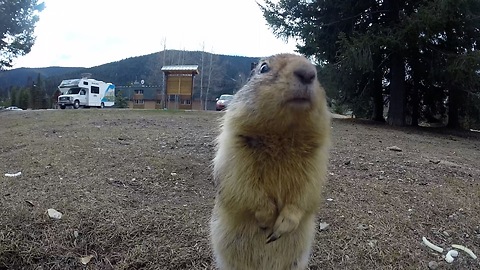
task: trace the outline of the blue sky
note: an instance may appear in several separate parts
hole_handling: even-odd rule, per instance
[[[178,0],[174,1],[156,0],[115,1],[111,0],[44,0],[46,7],[40,14],[40,19],[35,30],[36,42],[29,54],[15,60],[13,68],[26,67],[69,66],[91,67],[135,56],[143,55],[163,50],[164,46],[169,49],[202,50],[219,54],[261,57],[282,52],[293,52],[295,48],[294,42],[286,42],[275,37],[267,25],[255,0]]]

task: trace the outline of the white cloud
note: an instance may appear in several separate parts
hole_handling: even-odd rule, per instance
[[[295,47],[293,43],[287,44],[274,36],[268,27],[255,0],[195,0],[161,1],[142,0],[130,1],[98,0],[45,0],[46,8],[42,12],[35,31],[37,38],[36,42],[29,54],[15,60],[15,67],[76,66],[90,67],[135,56],[161,51],[165,40],[167,49],[202,50],[203,43],[206,51],[221,54],[251,56],[265,56],[281,52],[293,52]]]

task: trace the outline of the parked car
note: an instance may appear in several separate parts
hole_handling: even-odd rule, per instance
[[[6,110],[13,110],[15,111],[24,110],[15,106],[9,106],[11,107],[7,107]]]
[[[225,94],[222,95],[216,99],[216,110],[219,111],[226,109],[228,105],[231,101],[233,99],[233,95]]]

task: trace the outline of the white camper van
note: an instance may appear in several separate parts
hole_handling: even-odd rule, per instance
[[[115,85],[111,83],[107,83],[93,79],[81,78],[83,79],[73,79],[63,80],[58,87],[62,94],[58,98],[58,104],[62,110],[69,106],[73,106],[73,108],[77,109],[81,106],[86,107],[100,107],[100,108],[113,106],[115,101]]]

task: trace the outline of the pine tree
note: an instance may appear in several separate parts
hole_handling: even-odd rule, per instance
[[[319,75],[330,98],[336,102],[349,104],[357,116],[369,116],[376,120],[383,120],[384,97],[388,98],[388,123],[392,125],[405,125],[408,116],[409,124],[417,125],[421,118],[426,120],[440,118],[448,112],[448,125],[457,128],[460,124],[459,120],[470,112],[480,122],[474,109],[463,108],[460,104],[480,107],[472,101],[478,96],[479,74],[479,56],[476,50],[480,40],[480,0],[428,0],[406,1],[385,0],[331,1],[303,1],[283,0],[276,3],[269,1],[260,7],[266,20],[276,35],[283,38],[295,38],[299,41],[298,52],[315,59],[319,67]]]
[[[7,1],[0,1],[0,8],[1,12],[0,21],[0,70],[12,66],[12,61],[17,57],[29,53],[35,41],[34,32],[35,25],[38,20],[38,13],[44,9],[44,3],[37,3],[37,0],[9,0]]]

